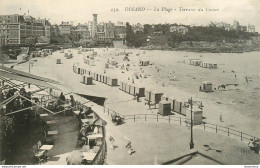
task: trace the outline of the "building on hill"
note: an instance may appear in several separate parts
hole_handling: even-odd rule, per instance
[[[182,34],[186,34],[188,32],[188,28],[184,26],[171,26],[170,28],[170,32],[173,33],[174,32]]]
[[[233,29],[237,31],[241,30],[240,29],[240,25],[238,21],[234,20],[233,25]]]
[[[113,24],[110,20],[108,23],[104,22],[99,23],[97,26],[97,40],[100,42],[112,42],[112,41],[115,37],[115,27],[114,22]]]
[[[71,30],[72,26],[69,22],[62,22],[59,26],[59,31],[61,35],[66,34],[71,34]]]
[[[91,39],[90,33],[88,29],[88,25],[86,24],[78,24],[73,30],[72,28],[71,34],[72,32],[72,36],[74,41],[78,41],[82,40]]]
[[[254,25],[250,25],[249,23],[247,31],[250,32],[255,33],[255,26]]]
[[[137,24],[132,26],[133,28],[134,33],[139,32],[143,32],[144,30],[144,26],[142,24],[138,23]]]
[[[52,35],[58,36],[60,34],[59,31],[59,27],[56,23],[55,25],[52,25],[51,28],[51,34],[54,34]]]

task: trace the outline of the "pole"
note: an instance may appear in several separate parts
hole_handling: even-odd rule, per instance
[[[30,64],[31,64],[29,60],[29,75],[30,73]],[[30,83],[28,83],[28,88],[30,88]]]
[[[194,148],[193,137],[193,126],[192,113],[192,106],[193,102],[192,101],[192,96],[191,98],[191,104],[190,102],[191,108],[191,136],[190,145],[190,149],[193,149]]]

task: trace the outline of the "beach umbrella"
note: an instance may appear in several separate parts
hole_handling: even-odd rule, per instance
[[[105,126],[107,125],[107,122],[102,119],[98,118],[100,119],[97,119],[94,123],[94,125]]]
[[[68,165],[81,165],[82,159],[83,161],[83,156],[81,151],[72,151],[70,155],[66,158],[67,164]]]

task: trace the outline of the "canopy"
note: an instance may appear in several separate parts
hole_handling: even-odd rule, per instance
[[[1,76],[14,80],[20,81],[25,83],[29,83],[35,85],[37,85],[45,87],[54,89],[59,90],[58,88],[50,84],[45,81],[39,80],[32,78],[18,75],[10,73],[3,71],[0,70],[0,72]]]
[[[84,98],[94,102],[95,103],[99,105],[103,106],[106,99],[107,98],[101,97],[88,95],[76,93],[74,93]]]

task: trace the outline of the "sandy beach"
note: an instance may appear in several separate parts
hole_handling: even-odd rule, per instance
[[[80,83],[82,76],[73,72],[73,65],[77,64],[81,67],[102,74],[118,78],[119,81],[126,81],[131,83],[133,78],[135,83],[146,88],[159,91],[170,97],[180,101],[186,101],[191,97],[196,100],[202,101],[204,106],[203,112],[204,120],[211,123],[229,127],[256,136],[259,134],[259,115],[258,111],[259,107],[258,101],[260,96],[259,91],[259,81],[260,76],[258,68],[259,64],[258,52],[254,52],[241,54],[222,54],[194,53],[170,51],[155,51],[125,50],[133,53],[129,55],[129,61],[123,61],[124,55],[116,56],[116,53],[123,51],[122,49],[100,49],[95,49],[98,55],[94,57],[94,66],[89,66],[84,63],[83,58],[92,53],[90,51],[79,55],[77,49],[71,49],[74,57],[71,59],[65,59],[64,54],[57,51],[47,57],[33,58],[37,60],[31,68],[31,73],[56,80],[63,85],[58,87],[69,92],[79,93],[107,98],[105,106],[114,110],[119,113],[124,115],[135,114],[157,114],[158,109],[149,110],[148,106],[144,104],[144,97],[140,102],[136,102],[131,95],[124,93],[117,87],[111,87],[94,80],[94,85],[85,85]],[[145,150],[144,144],[146,140],[141,142],[139,138],[143,139],[143,134],[147,131],[145,136],[149,142],[150,136],[156,134],[156,137],[161,137],[166,134],[170,134],[170,128],[182,132],[178,137],[185,137],[187,142],[182,144],[188,144],[189,138],[189,131],[186,127],[169,124],[159,123],[150,123],[143,127],[141,123],[130,123],[117,127],[110,124],[107,127],[107,131],[115,137],[121,146],[118,150],[112,151],[108,148],[108,153],[107,164],[143,164],[151,164],[157,160],[156,163],[160,164],[175,157],[163,159],[163,155],[159,157],[154,155],[158,154],[157,150],[151,151],[152,155],[142,162],[138,158],[139,154],[131,156],[128,162],[129,157],[125,151],[121,151],[125,140],[121,137],[126,135],[130,138],[139,150]],[[235,146],[230,144],[233,142],[242,148],[246,148],[247,144],[226,137],[218,134],[206,133],[203,131],[195,129],[197,148],[202,149],[204,144],[213,143],[219,146],[223,145],[227,140],[230,141],[226,146],[229,150],[221,149],[225,152],[231,152],[237,150]],[[209,93],[199,92],[199,86],[202,81],[211,81],[214,87],[223,84],[238,84],[238,86],[227,88],[226,91],[217,91]],[[201,59],[206,62],[218,63],[218,69],[208,69],[190,65],[189,66],[188,59],[195,58]],[[20,70],[28,72],[28,62],[14,67],[14,69]],[[149,59],[152,65],[139,67],[138,62],[143,59]],[[106,120],[111,120],[108,116],[103,113],[103,108],[101,107],[95,111]],[[105,68],[105,63],[114,60],[118,62],[118,68],[109,64],[110,68]],[[147,78],[134,79],[134,74],[143,76],[147,75]],[[168,151],[175,156],[182,153],[179,150],[176,154],[177,146],[175,151]],[[123,65],[130,65],[128,71],[120,68]],[[168,146],[161,146],[161,153],[165,152]],[[125,155],[120,155],[120,160],[115,153],[117,151]],[[62,64],[55,64],[58,58],[62,60]],[[220,122],[219,118],[220,112],[223,116],[223,122]],[[248,77],[249,82],[245,85],[245,77]],[[165,141],[170,143],[171,138],[163,139]],[[220,154],[215,154],[219,159],[223,159]],[[205,141],[200,141],[198,137],[204,137]],[[154,144],[159,138],[154,138]],[[140,136],[136,136],[139,131],[141,132]],[[221,137],[219,142],[214,141]],[[233,161],[226,164],[235,164]],[[176,143],[183,140],[179,139]]]

